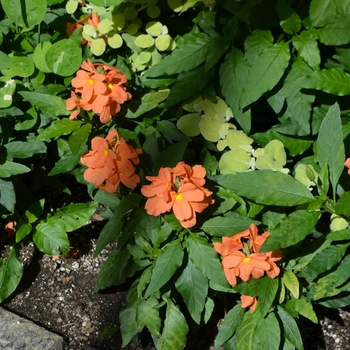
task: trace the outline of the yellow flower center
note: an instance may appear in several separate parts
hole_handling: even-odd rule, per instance
[[[91,78],[88,79],[88,84],[91,85],[95,84],[94,83],[94,80]]]
[[[108,86],[109,89],[113,90],[114,86],[113,84],[109,83]]]
[[[251,259],[250,257],[245,257],[243,260],[244,263],[250,263]]]
[[[107,149],[104,149],[103,152],[103,154],[105,157],[109,154]]]
[[[183,195],[180,193],[179,193],[175,195],[175,200],[177,201],[181,201],[183,199]]]

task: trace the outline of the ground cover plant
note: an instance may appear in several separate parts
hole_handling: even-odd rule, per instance
[[[0,28],[0,209],[4,230],[12,245],[10,253],[2,258],[0,269],[0,302],[15,292],[23,272],[18,249],[32,240],[44,254],[66,256],[70,252],[69,233],[86,224],[99,205],[106,223],[97,241],[96,256],[112,241],[117,240],[118,245],[105,262],[96,282],[95,291],[130,282],[126,308],[120,312],[120,330],[124,346],[135,340],[143,329],[148,329],[157,349],[183,349],[188,331],[198,329],[212,320],[214,310],[221,309],[224,314],[214,344],[229,349],[304,349],[301,331],[303,318],[319,322],[313,308],[317,304],[334,309],[350,305],[349,231],[350,203],[349,177],[350,89],[350,1],[324,0],[301,1],[285,0],[125,0],[16,0],[12,2],[2,0]],[[46,207],[47,188],[69,195],[70,189],[62,179],[68,177],[85,186],[92,201],[77,204],[74,198],[53,212]]]

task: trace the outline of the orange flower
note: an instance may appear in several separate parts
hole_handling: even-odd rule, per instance
[[[241,295],[240,300],[241,298],[242,304],[241,303],[242,308],[244,308],[249,307],[252,312],[254,312],[258,302],[256,297],[249,296],[245,295]]]
[[[80,108],[87,111],[93,110],[94,113],[98,114],[102,123],[106,123],[110,121],[113,115],[117,114],[121,109],[121,104],[131,99],[131,95],[123,84],[127,83],[126,77],[121,71],[114,67],[100,63],[93,64],[89,58],[87,61],[82,63],[81,68],[77,73],[75,78],[73,78],[71,83],[75,90],[67,101],[66,106],[67,110],[72,110],[78,107],[77,111],[73,112],[70,118],[75,119],[80,112]],[[79,99],[74,93],[80,93]]]
[[[344,161],[344,166],[348,168],[348,170],[347,171],[350,176],[350,158],[347,158],[345,162]]]
[[[181,225],[186,228],[193,227],[196,223],[196,213],[200,213],[208,206],[215,201],[210,197],[212,193],[202,186],[205,182],[204,178],[206,170],[201,166],[195,166],[198,172],[200,168],[200,176],[202,176],[201,186],[197,185],[197,179],[192,180],[193,171],[191,167],[180,161],[175,168],[161,168],[159,172],[158,176],[148,176],[145,178],[153,183],[151,184],[142,186],[141,193],[148,198],[145,207],[148,214],[157,216],[173,209],[175,217],[179,220]],[[203,173],[201,168],[204,169],[204,175]]]
[[[239,270],[239,277],[244,281],[248,281],[251,275],[255,278],[259,278],[263,276],[265,271],[270,270],[271,266],[267,261],[267,257],[263,254],[253,253],[247,256],[240,251],[236,251],[223,258],[222,264],[224,268],[233,268],[237,267]]]
[[[17,225],[16,221],[9,221],[7,222],[9,223],[5,224],[5,228],[4,228],[7,233],[7,237],[9,238],[14,235],[16,231],[16,227]]]
[[[232,286],[237,283],[236,277],[240,277],[242,281],[248,281],[251,276],[256,279],[264,276],[265,272],[270,278],[274,278],[279,275],[281,269],[274,263],[282,258],[282,252],[278,250],[266,253],[260,253],[260,249],[270,233],[266,232],[259,236],[256,224],[251,224],[248,229],[230,237],[222,237],[222,243],[218,242],[213,243],[214,249],[223,256],[222,265],[227,279]]]
[[[106,138],[98,137],[93,138],[91,143],[92,149],[81,157],[80,162],[88,167],[84,173],[84,179],[96,185],[97,187],[110,193],[114,193],[122,182],[127,188],[134,188],[140,181],[139,175],[135,174],[135,165],[139,163],[138,155],[143,152],[139,149],[135,149],[131,146],[127,144],[123,138],[119,138],[116,129],[109,132]]]

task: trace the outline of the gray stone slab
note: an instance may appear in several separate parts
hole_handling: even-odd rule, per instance
[[[52,333],[30,321],[29,321],[2,308],[0,308],[0,350],[63,350],[64,342],[62,337],[56,334]]]

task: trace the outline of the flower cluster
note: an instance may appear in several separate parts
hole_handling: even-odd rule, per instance
[[[81,65],[82,70],[78,70],[75,78],[73,78],[71,83],[75,90],[71,92],[71,97],[66,100],[66,109],[75,111],[70,115],[70,119],[76,119],[79,114],[81,109],[88,111],[92,110],[94,113],[98,114],[102,123],[106,123],[111,120],[112,116],[119,112],[121,108],[121,104],[131,99],[131,94],[128,92],[123,84],[127,83],[126,76],[119,70],[115,67],[100,63],[92,63],[89,59]],[[78,98],[77,94],[81,95]]]
[[[200,165],[196,165],[191,167],[183,162],[179,162],[174,168],[160,168],[158,176],[146,176],[146,179],[152,182],[150,185],[144,185],[141,190],[142,194],[148,198],[145,207],[148,214],[157,216],[163,213],[168,212],[172,209],[176,218],[179,220],[181,225],[186,228],[193,227],[196,223],[196,213],[200,213],[211,204],[215,202],[211,197],[212,192],[203,187],[205,183],[205,178],[206,173],[205,168]]]
[[[270,278],[274,278],[279,275],[280,270],[275,262],[281,259],[282,255],[280,250],[273,251],[264,253],[260,253],[260,248],[267,238],[270,233],[266,232],[259,236],[256,224],[251,224],[248,229],[229,237],[222,237],[222,243],[217,242],[213,243],[215,250],[223,256],[222,264],[228,282],[232,285],[237,285],[237,276],[243,281],[248,281],[252,277],[257,279],[263,277],[266,272]],[[243,299],[248,306],[256,305],[255,300],[248,298]]]
[[[94,184],[100,189],[104,190],[109,193],[114,193],[120,185],[120,182],[129,188],[134,188],[140,181],[139,175],[135,174],[135,165],[139,163],[138,155],[142,153],[142,149],[136,149],[126,143],[124,139],[119,137],[117,131],[114,129],[108,133],[107,138],[97,137],[93,138],[91,142],[92,150],[83,155],[80,160],[82,164],[88,167],[84,173],[84,178],[85,180]]]

